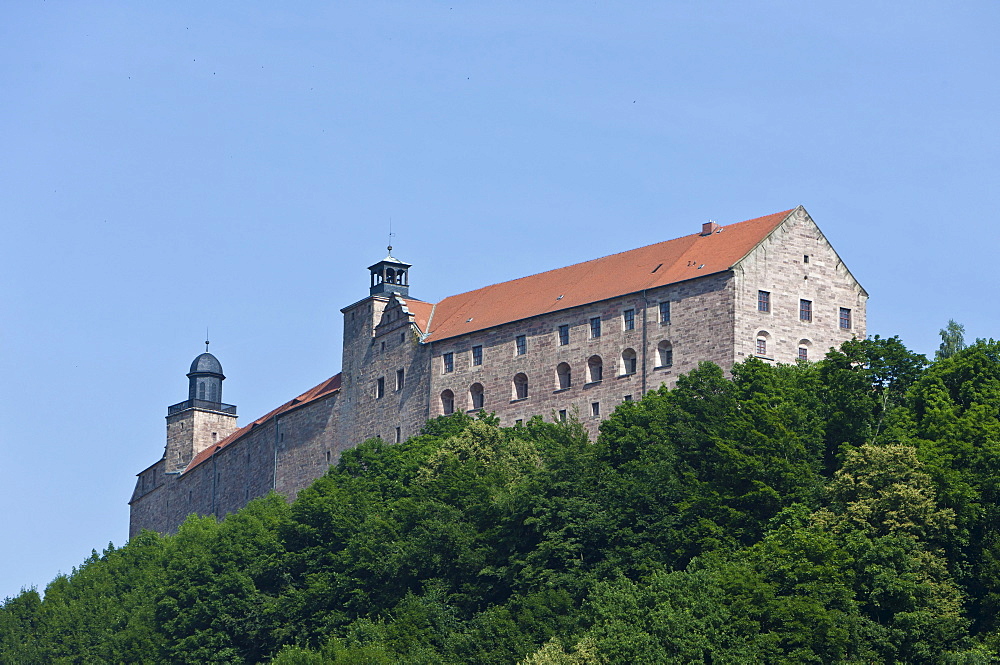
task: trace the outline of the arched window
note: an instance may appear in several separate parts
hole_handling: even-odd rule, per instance
[[[450,390],[444,390],[441,394],[441,398],[442,414],[447,415],[454,413],[454,393]]]
[[[204,401],[206,400],[206,387],[204,381],[198,381],[198,399]]]
[[[602,381],[603,371],[603,362],[601,356],[595,355],[588,358],[588,381],[592,383]]]
[[[621,375],[630,375],[636,373],[637,363],[637,358],[636,353],[632,348],[627,348],[622,353],[622,358]]]
[[[571,387],[571,369],[568,363],[563,362],[558,365],[556,369],[557,379],[557,385],[559,390],[567,389]]]
[[[396,283],[395,276],[395,272],[392,268],[386,270],[386,283],[392,284]]]
[[[469,392],[472,409],[481,409],[484,405],[484,387],[479,383],[474,383],[470,388]]]
[[[210,385],[209,396],[209,401],[215,402],[219,402],[218,390],[219,386],[215,381]]]
[[[801,339],[798,344],[798,350],[797,359],[803,361],[809,361],[809,347],[812,345],[808,339]]]
[[[766,331],[761,330],[757,333],[756,338],[755,355],[762,357],[769,357],[769,350],[770,334]]]
[[[513,380],[513,385],[514,399],[526,399],[528,396],[528,381],[527,376],[523,373],[518,373]]]
[[[664,340],[659,343],[657,349],[657,355],[658,367],[670,367],[673,363],[673,351],[671,342]]]

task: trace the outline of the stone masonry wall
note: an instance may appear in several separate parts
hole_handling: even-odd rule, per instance
[[[443,415],[441,393],[450,389],[455,395],[455,410],[471,410],[470,386],[477,383],[484,387],[484,411],[495,412],[504,426],[539,415],[546,419],[575,413],[594,439],[600,421],[627,399],[640,399],[644,388],[651,391],[662,384],[673,385],[678,375],[692,370],[701,360],[710,360],[728,368],[732,355],[732,298],[731,275],[727,272],[664,287],[641,294],[634,294],[515,322],[432,344],[430,374],[430,417]],[[517,373],[527,374],[529,387],[527,399],[516,399],[512,380]],[[661,341],[672,343],[673,364],[661,368],[656,348]],[[571,369],[571,386],[561,390],[557,373],[559,363],[567,363]],[[589,360],[596,356],[602,360],[602,379],[594,382],[589,375]],[[626,374],[623,357],[628,348],[636,353],[636,372]],[[660,301],[670,300],[670,323],[660,323]],[[483,365],[472,365],[472,346],[483,346]],[[515,337],[526,334],[526,354],[517,356]],[[601,336],[594,339],[591,334],[591,318],[601,318]],[[569,345],[560,345],[559,325],[569,325]],[[634,330],[625,330],[624,311],[634,310]],[[445,373],[443,355],[453,353],[454,371]]]
[[[165,470],[169,472],[180,471],[199,453],[214,444],[220,442],[237,429],[237,419],[235,415],[195,408],[191,408],[167,417],[167,442],[165,451],[166,465]]]
[[[274,489],[290,501],[294,499],[299,491],[317,478],[325,474],[332,464],[336,464],[344,448],[339,435],[339,393],[335,393],[278,416],[277,423],[277,461],[274,473]]]
[[[376,296],[345,310],[344,366],[342,376],[342,391],[346,407],[342,410],[341,447],[352,447],[369,438],[378,437],[390,442],[399,440],[404,440],[418,433],[428,417],[428,386],[429,349],[420,343],[412,314],[400,306],[400,301]],[[403,386],[397,387],[397,373],[401,369],[403,373]],[[383,381],[382,397],[377,396],[379,378]],[[365,325],[356,324],[364,316]]]
[[[765,240],[741,262],[736,271],[736,342],[734,346],[735,360],[740,361],[756,352],[757,333],[763,333],[767,343],[766,359],[784,363],[796,363],[799,348],[805,348],[809,361],[820,360],[828,350],[854,337],[864,339],[866,332],[866,314],[867,294],[853,277],[815,223],[800,207]],[[800,301],[804,299],[812,302],[812,321],[801,321],[799,313]],[[761,290],[770,292],[770,312],[758,312],[758,294]],[[840,328],[840,308],[851,309],[851,328]]]
[[[250,500],[267,494],[273,489],[290,500],[304,487],[323,474],[337,459],[341,450],[336,444],[337,397],[335,393],[282,414],[256,427],[194,468],[182,474],[163,474],[163,459],[140,474],[131,504],[130,521],[130,538],[143,529],[173,534],[189,514],[224,516],[245,506]]]

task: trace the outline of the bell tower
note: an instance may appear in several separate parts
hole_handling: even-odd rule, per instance
[[[371,278],[370,296],[394,293],[404,297],[408,297],[408,270],[413,266],[391,256],[392,247],[391,244],[388,248],[388,256],[381,261],[369,267]]]
[[[222,383],[225,378],[221,364],[215,356],[208,352],[206,343],[206,351],[195,358],[187,375],[189,381],[188,400],[168,407],[167,422],[167,441],[165,451],[165,473],[177,473],[183,471],[197,454],[214,444],[220,442],[238,428],[236,406],[222,403]]]

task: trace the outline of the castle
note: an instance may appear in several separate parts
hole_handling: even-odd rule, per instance
[[[427,419],[461,410],[495,412],[502,425],[514,425],[535,416],[578,417],[593,437],[600,422],[621,402],[636,399],[707,360],[726,368],[750,356],[783,363],[817,359],[847,339],[865,337],[867,295],[802,206],[788,211],[724,226],[709,221],[691,235],[448,297],[435,304],[409,297],[409,265],[390,255],[369,267],[371,282],[368,296],[342,309],[344,320],[342,372],[239,429],[235,407],[222,402],[223,369],[212,353],[199,354],[190,367],[188,399],[168,408],[164,457],[140,473],[130,503],[130,537],[143,529],[172,533],[190,513],[220,517],[273,490],[290,498],[334,464],[342,451],[374,436],[395,443],[417,433]]]

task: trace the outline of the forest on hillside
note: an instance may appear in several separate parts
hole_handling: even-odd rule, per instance
[[[0,605],[0,664],[38,663],[469,663],[584,664],[611,663],[988,663],[997,661],[1000,645],[1000,341],[946,348],[930,363],[892,337],[849,342],[820,362],[773,366],[752,358],[734,367],[730,381],[716,365],[706,363],[677,382],[618,408],[591,443],[578,422],[531,421],[519,427],[501,428],[493,417],[457,414],[429,421],[420,435],[394,446],[373,439],[352,450],[291,504],[273,495],[221,520],[191,517],[173,537],[145,532],[122,547],[109,546],[39,592],[27,590]]]

